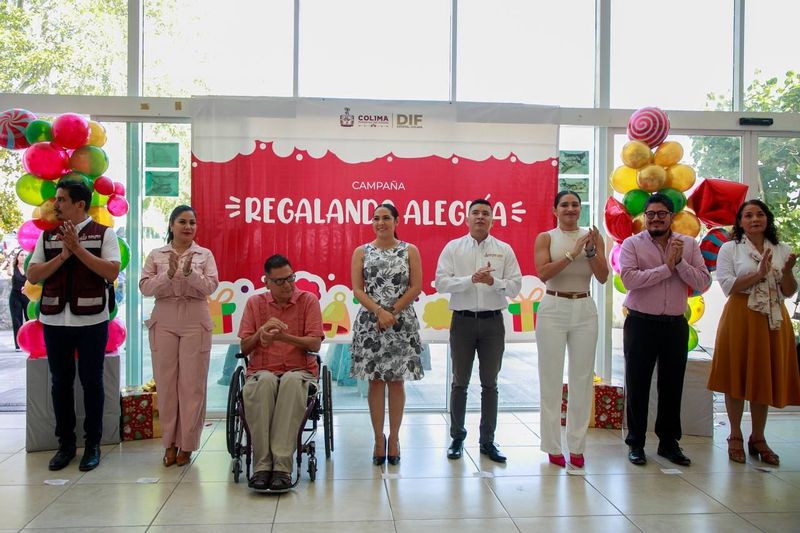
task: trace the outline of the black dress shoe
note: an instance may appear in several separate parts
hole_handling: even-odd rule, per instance
[[[254,473],[248,483],[248,487],[256,491],[260,492],[264,492],[268,490],[270,486],[271,480],[271,471],[259,471]]]
[[[49,470],[54,471],[60,470],[66,467],[76,455],[76,447],[60,447],[56,453],[49,462]]]
[[[495,462],[501,463],[505,463],[507,461],[507,457],[501,453],[497,447],[494,443],[490,443],[486,444],[480,444],[480,453],[488,456],[489,459]]]
[[[680,447],[675,443],[668,445],[661,445],[660,443],[657,451],[658,455],[666,458],[673,463],[682,466],[691,466],[691,460],[684,455]]]
[[[643,447],[635,447],[631,446],[629,450],[628,457],[629,461],[635,465],[645,465],[647,462],[646,456]]]
[[[84,453],[79,465],[79,470],[85,472],[93,470],[99,465],[101,453],[99,444],[87,444],[85,448]]]
[[[452,460],[461,458],[463,454],[463,439],[453,439],[447,453],[447,457]]]

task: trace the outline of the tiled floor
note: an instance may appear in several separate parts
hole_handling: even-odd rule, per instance
[[[256,494],[232,481],[229,471],[230,459],[225,450],[224,422],[210,420],[204,432],[203,447],[190,466],[165,468],[159,464],[162,452],[159,441],[140,441],[105,447],[101,467],[90,473],[79,473],[76,461],[60,473],[46,470],[51,453],[24,452],[24,414],[0,414],[0,530],[78,531],[293,532],[323,531],[420,533],[429,532],[613,532],[800,531],[800,415],[773,414],[768,425],[768,439],[783,461],[777,470],[749,459],[746,466],[727,461],[724,419],[719,420],[714,438],[685,437],[682,445],[694,464],[672,473],[673,465],[655,455],[656,438],[652,435],[646,448],[650,461],[645,467],[635,467],[626,460],[626,448],[618,431],[590,429],[585,470],[565,470],[550,465],[538,449],[539,413],[501,413],[496,438],[510,458],[506,466],[493,463],[480,456],[475,442],[469,442],[464,459],[450,462],[445,456],[449,438],[444,414],[407,414],[401,436],[402,460],[400,466],[371,466],[371,433],[367,413],[336,415],[336,452],[325,462],[320,438],[319,477],[312,484],[305,475],[295,490],[282,496]],[[469,435],[477,435],[478,414],[469,413]],[[57,479],[66,480],[63,486],[48,484]],[[144,483],[145,478],[156,478],[158,482]]]

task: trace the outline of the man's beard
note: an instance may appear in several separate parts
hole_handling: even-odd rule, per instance
[[[651,237],[660,237],[665,235],[669,232],[669,228],[666,228],[662,230],[648,230],[648,234],[649,233]]]

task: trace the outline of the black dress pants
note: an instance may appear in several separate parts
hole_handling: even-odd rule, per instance
[[[652,377],[655,366],[658,365],[657,386],[658,404],[655,432],[662,443],[669,445],[678,441],[682,436],[680,417],[682,392],[688,354],[688,323],[683,317],[671,322],[657,321],[628,314],[624,326],[625,384],[626,402],[626,411],[628,430],[625,442],[631,447],[644,447],[648,422],[648,410]]]

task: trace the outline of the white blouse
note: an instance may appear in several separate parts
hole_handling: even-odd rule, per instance
[[[740,243],[733,240],[723,244],[718,253],[717,261],[716,278],[726,296],[730,296],[731,289],[737,278],[757,271],[759,263],[749,253],[749,248],[744,242]],[[782,269],[791,252],[790,248],[784,244],[780,243],[773,247],[773,253],[772,264],[773,268]],[[749,295],[750,288],[741,291]]]

